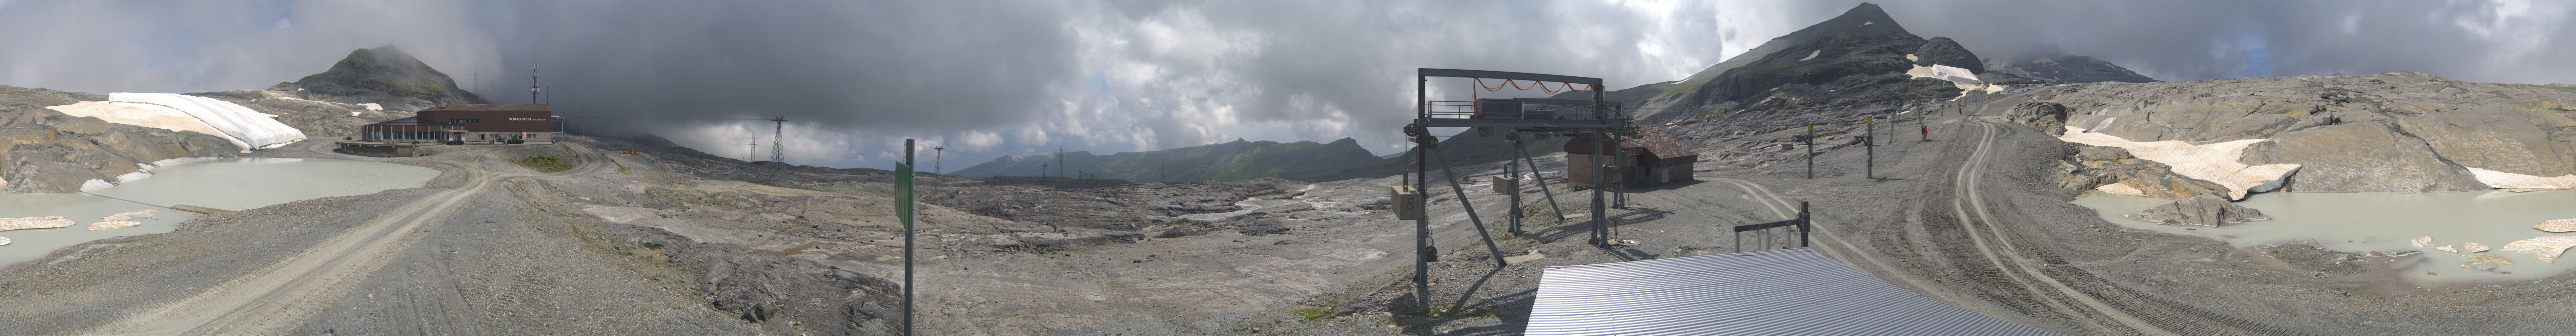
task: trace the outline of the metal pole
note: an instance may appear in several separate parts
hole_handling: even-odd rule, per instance
[[[1428,223],[1427,195],[1416,200],[1418,206],[1424,213],[1416,219],[1416,272],[1413,277],[1417,285],[1417,303],[1425,310],[1431,309],[1431,290],[1428,283],[1428,262],[1435,257],[1434,247],[1430,245]],[[1428,149],[1417,142],[1415,146],[1416,152],[1414,157],[1416,162],[1415,173],[1426,174],[1410,181],[1417,188],[1413,191],[1420,195],[1427,187],[1427,162]],[[1427,78],[1417,76],[1417,125],[1427,125]],[[1411,142],[1416,139],[1406,139]]]
[[[1517,236],[1524,234],[1521,224],[1524,216],[1520,194],[1517,189],[1508,194],[1510,204],[1509,217],[1509,228],[1507,232]],[[1505,174],[1511,178],[1517,183],[1521,176],[1518,172],[1517,166],[1511,162],[1505,162]],[[1517,134],[1513,134],[1510,140],[1515,146],[1516,152],[1521,143]]]
[[[1507,267],[1508,263],[1501,258],[1498,246],[1492,239],[1486,227],[1482,225],[1481,220],[1473,208],[1471,201],[1446,161],[1444,157],[1442,168],[1444,178],[1452,187],[1464,210],[1482,238],[1487,244],[1490,252],[1493,256],[1499,267]]]
[[[1806,159],[1807,171],[1806,178],[1810,179],[1814,178],[1813,173],[1813,158],[1814,154],[1813,141],[1813,124],[1806,125],[1807,133],[1803,140],[1807,150]]]
[[[1529,157],[1524,147],[1516,147],[1522,157],[1522,161],[1527,164],[1530,170],[1530,174],[1548,200],[1556,220],[1561,222],[1563,218],[1562,210],[1559,204],[1553,196],[1552,190],[1545,184],[1544,178],[1540,171],[1536,165],[1534,159]]]
[[[1799,206],[1798,223],[1800,232],[1799,237],[1802,247],[1810,246],[1809,233],[1812,229],[1811,217],[1808,211],[1808,201],[1801,201]]]
[[[1593,160],[1595,164],[1594,184],[1591,188],[1593,192],[1591,208],[1591,226],[1589,242],[1597,246],[1607,247],[1606,235],[1603,229],[1607,224],[1603,217],[1606,217],[1605,190],[1607,186],[1608,164],[1605,156],[1608,134],[1602,131],[1595,131],[1591,139],[1595,149]]]
[[[1870,134],[1862,138],[1864,144],[1866,156],[1865,161],[1865,178],[1874,178],[1874,140],[1875,136],[1874,129],[1874,117],[1865,117],[1865,134]]]
[[[904,258],[905,262],[904,283],[904,335],[915,335],[914,310],[914,248],[915,234],[911,223],[907,220],[904,232]],[[914,139],[906,139],[905,144],[905,165],[909,166],[914,164]],[[910,209],[911,204],[901,205]]]

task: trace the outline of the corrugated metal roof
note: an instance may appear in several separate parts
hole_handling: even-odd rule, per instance
[[[1546,267],[1524,333],[1532,335],[2047,335],[2052,333],[1972,312],[1891,284],[1808,248],[1674,258],[1606,264]]]

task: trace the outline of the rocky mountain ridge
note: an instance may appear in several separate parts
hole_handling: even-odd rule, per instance
[[[454,103],[487,103],[482,97],[458,87],[453,79],[393,46],[387,45],[376,48],[355,50],[326,71],[304,77],[296,81],[277,84],[267,89],[289,97],[320,101],[355,104],[377,104],[385,109],[412,112]]]

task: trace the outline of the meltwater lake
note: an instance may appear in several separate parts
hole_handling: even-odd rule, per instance
[[[151,177],[86,193],[32,194],[0,194],[0,218],[62,216],[79,223],[69,227],[0,231],[12,243],[0,247],[0,267],[32,261],[61,248],[97,239],[174,231],[179,223],[201,215],[167,208],[179,204],[238,211],[315,198],[371,194],[386,190],[420,187],[440,174],[436,169],[398,164],[344,160],[283,158],[228,158],[156,168]],[[99,222],[103,216],[145,209],[162,210],[151,216],[133,219],[139,226],[102,230],[86,230],[90,223]]]
[[[2339,193],[2317,192],[2254,194],[2235,204],[2259,210],[2272,219],[2215,227],[2163,225],[2121,217],[2174,201],[2170,200],[2089,192],[2070,202],[2093,209],[2105,220],[2124,227],[2215,239],[2240,247],[2313,241],[2325,249],[2352,252],[2398,253],[2418,250],[2426,261],[2403,273],[2409,282],[2418,284],[2523,281],[2539,279],[2576,271],[2576,258],[2560,258],[2554,263],[2541,262],[2533,254],[2492,250],[2473,254],[2438,251],[2435,247],[2473,242],[2495,248],[2520,240],[2544,236],[2576,235],[2535,230],[2532,226],[2551,219],[2576,218],[2576,189],[2526,192],[2482,191],[2422,193]],[[2472,269],[2461,265],[2473,256],[2502,256],[2513,263],[2490,271]],[[2416,246],[2413,238],[2431,236],[2433,245]]]

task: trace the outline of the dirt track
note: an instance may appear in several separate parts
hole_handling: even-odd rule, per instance
[[[406,203],[355,228],[278,262],[260,268],[189,297],[136,314],[101,328],[82,332],[86,334],[268,334],[285,332],[320,311],[329,301],[354,288],[360,280],[386,266],[387,262],[448,220],[459,205],[490,191],[499,180],[525,176],[564,176],[596,171],[600,165],[592,162],[563,173],[541,175],[508,173],[496,174],[480,166],[466,165],[466,185]],[[580,156],[599,157],[590,150],[575,150]],[[321,152],[320,143],[304,147]]]

